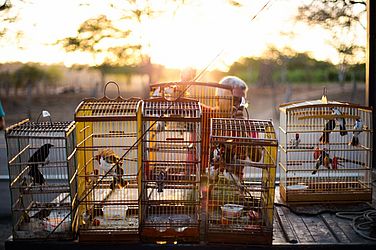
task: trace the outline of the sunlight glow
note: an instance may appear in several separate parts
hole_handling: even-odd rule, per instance
[[[301,24],[296,24],[291,20],[297,8],[296,1],[280,0],[274,0],[253,22],[249,21],[267,1],[265,0],[243,1],[243,8],[229,6],[227,0],[208,1],[195,1],[191,4],[177,8],[167,5],[164,13],[157,18],[147,20],[134,31],[136,39],[141,39],[145,53],[150,54],[153,63],[175,68],[183,68],[189,66],[203,68],[208,65],[219,52],[223,50],[222,54],[211,68],[226,70],[232,63],[241,57],[252,56],[260,56],[268,46],[272,45],[278,48],[282,48],[288,46],[299,52],[310,51],[315,58],[322,60],[330,60],[334,63],[338,63],[338,55],[326,41],[329,37],[321,28],[308,28]],[[108,7],[107,1],[100,1],[90,2],[89,6],[81,5],[75,0],[56,1],[38,0],[19,9],[20,15],[20,22],[14,25],[14,29],[21,29],[25,30],[24,40],[19,44],[23,49],[18,48],[14,38],[6,41],[0,39],[0,62],[19,61],[24,62],[63,63],[67,66],[74,64],[96,64],[92,56],[81,53],[65,53],[62,49],[52,45],[56,40],[75,35],[78,27],[85,20],[101,14],[106,14],[110,17],[118,17],[119,13]],[[280,34],[292,31],[296,33],[294,37],[288,37]],[[13,0],[13,8],[17,8],[19,3]]]

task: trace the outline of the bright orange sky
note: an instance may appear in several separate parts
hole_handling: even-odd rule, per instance
[[[303,1],[285,0],[272,0],[266,9],[251,23],[251,19],[267,1],[263,0],[250,0],[238,1],[244,4],[242,8],[233,7],[229,5],[227,0],[193,0],[184,2],[191,3],[178,8],[172,5],[163,6],[165,12],[157,18],[149,21],[138,27],[135,33],[137,37],[142,36],[142,42],[150,55],[153,63],[162,64],[168,67],[180,68],[188,66],[202,68],[209,64],[217,54],[224,51],[210,68],[225,69],[236,60],[243,56],[260,56],[266,48],[271,45],[281,48],[288,46],[300,52],[308,51],[316,58],[320,60],[331,60],[334,64],[338,62],[337,52],[328,44],[329,34],[318,28],[309,28],[302,24],[296,24],[291,20],[297,9],[297,4]],[[87,19],[100,14],[106,14],[110,17],[116,17],[116,13],[108,11],[108,1],[88,1],[91,5],[78,7],[78,0],[63,0],[59,1],[43,0],[34,0],[25,6],[21,5],[18,0],[12,0],[13,8],[19,12],[20,20],[12,29],[21,29],[26,33],[21,43],[23,49],[18,48],[14,39],[7,40],[2,39],[0,49],[0,62],[18,61],[25,62],[31,61],[46,63],[63,63],[68,66],[75,63],[86,64],[94,64],[91,56],[83,54],[70,54],[57,47],[47,45],[67,36],[74,36],[79,24]],[[296,32],[296,37],[290,38],[280,33]],[[357,43],[365,43],[365,34],[363,39]],[[159,1],[150,1],[155,3]]]

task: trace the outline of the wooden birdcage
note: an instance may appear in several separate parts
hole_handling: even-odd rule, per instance
[[[277,152],[278,144],[272,122],[262,120],[211,118],[209,173],[207,189],[203,195],[207,197],[206,212],[206,232],[207,242],[238,244],[272,244],[274,194]]]
[[[55,239],[73,239],[72,226],[72,208],[71,201],[76,192],[75,171],[75,122],[32,122],[26,119],[6,129],[5,138],[6,138],[11,198],[12,221],[13,227],[13,239],[18,240]]]
[[[201,133],[202,137],[201,170],[204,172],[208,170],[208,157],[210,125],[210,118],[228,118],[233,116],[234,109],[233,108],[234,102],[233,93],[234,89],[230,86],[222,85],[218,83],[206,82],[170,82],[166,83],[151,84],[151,97],[164,97],[169,100],[174,100],[179,97],[184,97],[194,99],[200,101],[202,112],[202,122]]]
[[[328,101],[325,95],[322,100],[306,101],[284,104],[280,106],[280,158],[279,162],[280,172],[280,192],[283,199],[288,202],[313,202],[372,201],[371,172],[372,142],[372,109],[352,104],[333,101]]]
[[[118,86],[118,97],[112,100],[106,96],[106,89],[109,84],[115,82],[108,82],[104,89],[104,97],[100,99],[87,99],[82,101],[76,109],[75,118],[77,129],[77,141],[78,209],[75,217],[76,221],[75,228],[79,233],[79,241],[103,241],[107,240],[128,241],[137,241],[139,224],[138,213],[138,149],[134,145],[138,138],[137,115],[141,100],[136,98],[126,99],[121,98]]]
[[[142,131],[144,135],[142,141],[142,172],[140,205],[141,209],[140,235],[143,242],[156,242],[160,241],[175,242],[198,242],[200,230],[200,152],[201,139],[200,135],[201,127],[201,113],[199,101],[187,99],[181,99],[170,101],[163,98],[144,100],[142,111]]]

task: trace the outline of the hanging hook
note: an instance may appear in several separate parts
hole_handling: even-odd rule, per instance
[[[104,89],[104,97],[108,98],[109,100],[110,98],[109,99],[107,95],[106,97],[106,92],[107,86],[111,83],[115,84],[116,88],[117,86],[118,96],[116,97],[120,97],[120,91],[119,86],[116,82],[112,81],[110,81],[106,83]]]
[[[41,116],[45,117],[49,117],[50,123],[52,124],[51,116],[49,112],[47,110],[43,110],[39,115],[36,122],[39,123],[39,120]]]

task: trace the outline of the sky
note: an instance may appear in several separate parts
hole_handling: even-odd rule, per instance
[[[337,53],[328,42],[329,34],[320,28],[307,27],[303,24],[294,22],[293,17],[296,13],[298,5],[304,1],[292,0],[271,0],[267,7],[260,12],[253,21],[252,17],[269,1],[265,0],[237,0],[243,4],[241,8],[230,6],[228,0],[185,0],[186,5],[180,6],[162,1],[151,1],[163,12],[156,18],[146,20],[135,29],[134,36],[140,38],[146,53],[150,54],[152,63],[161,64],[173,68],[182,68],[190,66],[197,68],[202,68],[210,65],[211,69],[218,69],[225,70],[235,61],[242,57],[253,56],[260,56],[268,46],[272,45],[278,48],[288,46],[299,52],[308,52],[318,60],[328,60],[337,64],[339,60]],[[86,1],[91,4],[81,4],[76,0],[22,0],[10,0],[13,10],[18,12],[19,22],[9,26],[9,31],[23,30],[24,36],[19,43],[13,38],[0,37],[0,62],[39,62],[48,64],[62,63],[68,66],[75,64],[96,64],[92,56],[81,53],[67,53],[61,48],[52,45],[56,40],[75,35],[78,27],[84,20],[103,14],[116,19],[120,13],[108,7],[110,1]],[[286,35],[292,32],[296,33],[293,37]],[[127,1],[118,0],[123,3]]]

